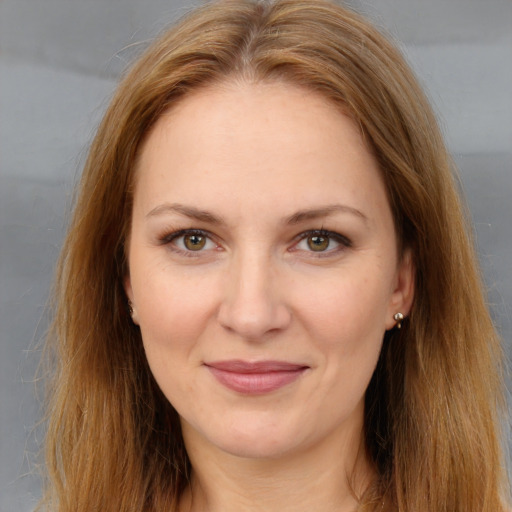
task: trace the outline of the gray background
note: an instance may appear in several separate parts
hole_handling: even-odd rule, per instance
[[[0,512],[32,510],[39,492],[33,456],[40,440],[33,429],[39,415],[34,390],[34,371],[39,355],[37,347],[45,328],[44,307],[69,210],[71,192],[96,125],[107,104],[118,74],[151,37],[192,4],[168,0],[0,0],[0,315]],[[512,127],[512,0],[353,0],[354,4],[397,38],[429,94],[462,175],[476,231],[477,243],[493,313],[510,355],[512,334]]]

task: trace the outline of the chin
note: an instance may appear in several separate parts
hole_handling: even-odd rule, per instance
[[[289,440],[284,441],[266,436],[260,433],[257,438],[251,437],[241,438],[236,440],[232,439],[228,440],[224,443],[219,443],[218,447],[225,452],[237,457],[251,459],[276,459],[287,455],[294,451],[294,446],[290,446]]]
[[[199,428],[192,423],[182,420],[182,431],[187,448],[194,446],[208,450],[212,448],[236,457],[252,459],[275,459],[287,455],[300,447],[304,442],[303,433],[298,432],[282,419],[275,418],[271,420],[267,417],[264,421],[256,415],[243,414],[241,418],[225,418],[217,424],[211,423],[205,428]]]
[[[315,441],[305,432],[301,432],[282,421],[268,423],[258,422],[255,418],[254,421],[245,421],[228,429],[224,428],[217,436],[212,432],[209,442],[214,444],[223,451],[237,457],[255,459],[278,459],[302,450]]]

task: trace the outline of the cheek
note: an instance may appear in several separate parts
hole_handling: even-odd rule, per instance
[[[160,265],[140,265],[139,268],[150,268],[154,270],[132,275],[132,284],[137,303],[138,316],[143,340],[147,351],[160,350],[179,352],[194,343],[209,321],[215,306],[215,292],[219,285],[211,275],[194,275],[190,272],[178,270],[173,271],[172,267],[164,263]]]
[[[318,281],[315,286],[305,283],[302,290],[298,290],[297,295],[302,298],[300,309],[304,322],[317,334],[316,338],[326,340],[339,347],[342,339],[347,351],[358,348],[367,338],[381,340],[385,330],[385,323],[388,306],[389,295],[381,280],[364,277],[359,278],[355,273],[348,272],[344,275],[336,276],[324,283]]]
[[[191,375],[200,363],[199,351],[203,334],[211,317],[213,300],[212,295],[201,291],[202,287],[195,286],[194,280],[180,278],[167,272],[156,272],[146,278],[141,289],[140,299],[139,322],[144,348],[150,369],[155,379],[169,401],[174,405],[182,403],[184,397],[191,396],[194,391],[194,381]]]
[[[328,287],[314,288],[316,292],[311,294],[312,286],[305,287],[310,293],[302,293],[302,303],[300,309],[302,313],[301,321],[320,355],[319,365],[324,369],[321,386],[331,405],[333,415],[349,413],[363,397],[377,363],[384,336],[388,294],[377,279],[359,278],[352,272],[349,278],[338,277],[330,281]],[[340,413],[340,396],[344,405]]]

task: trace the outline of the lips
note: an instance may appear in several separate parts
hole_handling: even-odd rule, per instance
[[[218,361],[205,364],[208,369],[217,380],[221,384],[230,389],[239,393],[253,395],[269,393],[290,384],[299,378],[308,368],[308,366],[280,361],[270,361],[250,362],[239,360],[230,360],[228,361]]]

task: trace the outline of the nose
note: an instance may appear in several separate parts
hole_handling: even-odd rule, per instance
[[[218,313],[219,323],[226,329],[249,341],[262,341],[268,338],[269,334],[278,332],[287,328],[291,320],[291,312],[284,299],[287,290],[280,289],[280,282],[276,268],[268,258],[247,255],[241,256],[231,264],[224,287],[223,296]]]

